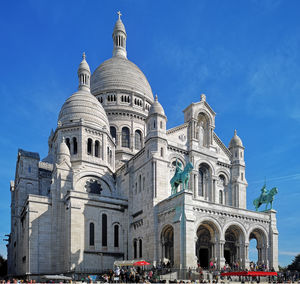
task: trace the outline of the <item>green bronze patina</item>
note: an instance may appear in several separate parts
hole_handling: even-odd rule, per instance
[[[269,210],[267,208],[268,208],[268,204],[270,204],[270,209],[272,209],[272,205],[274,198],[274,197],[278,192],[277,186],[269,190],[266,189],[266,185],[265,183],[261,190],[261,193],[259,197],[253,201],[256,211],[258,211],[258,209],[262,204],[266,204],[266,206],[265,210]]]
[[[175,173],[171,180],[170,179],[171,189],[171,194],[173,194],[177,193],[179,185],[182,183],[183,185],[183,190],[187,188],[189,180],[190,174],[193,168],[193,165],[189,162],[183,170],[182,168],[182,164],[176,160],[176,166]]]

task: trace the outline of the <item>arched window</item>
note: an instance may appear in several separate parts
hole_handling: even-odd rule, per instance
[[[107,216],[108,215],[104,214],[102,216],[102,246],[107,246]]]
[[[98,140],[96,140],[95,143],[95,155],[96,157],[100,157],[100,152],[99,149],[100,151],[99,147],[100,149],[100,144]]]
[[[130,132],[128,127],[123,127],[122,130],[122,147],[130,148]]]
[[[77,145],[77,141],[76,137],[73,137],[73,154],[77,154],[78,149],[76,148],[78,148]]]
[[[139,239],[139,256],[141,259],[142,255],[142,239]]]
[[[115,139],[115,141],[117,136],[116,133],[116,128],[114,126],[110,126],[110,133],[113,139],[114,137]]]
[[[137,257],[137,241],[135,238],[133,242],[134,254],[134,259],[138,258]]]
[[[208,165],[204,163],[202,163],[199,168],[198,181],[198,196],[203,196],[207,198],[209,198],[210,190],[210,179],[211,181],[210,174],[210,169]]]
[[[89,244],[90,246],[94,246],[95,244],[95,232],[94,223],[90,223],[89,228]]]
[[[163,128],[163,123],[164,122],[160,121],[160,128]]]
[[[87,154],[90,155],[92,154],[92,139],[90,138],[88,139],[87,148]]]
[[[140,150],[142,147],[142,134],[140,130],[136,130],[135,133],[135,148],[136,150]]]
[[[164,149],[162,147],[160,152],[161,156],[162,158],[164,155]]]
[[[114,227],[114,247],[119,247],[119,227],[120,226],[116,225]]]
[[[223,192],[221,189],[219,192],[219,204],[223,204]]]
[[[141,175],[139,175],[139,192],[141,192],[142,182]]]
[[[66,138],[65,142],[67,146],[69,148],[69,152],[71,150],[70,147],[70,139],[68,138]]]

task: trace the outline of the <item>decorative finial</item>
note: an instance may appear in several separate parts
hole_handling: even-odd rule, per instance
[[[121,20],[121,17],[122,15],[120,11],[117,12],[119,18],[117,19]]]
[[[237,130],[235,128],[234,132],[234,136],[237,136]]]
[[[62,139],[62,143],[65,143],[65,137],[63,135]]]
[[[84,51],[83,53],[82,58],[84,61],[86,59],[86,55]]]
[[[155,97],[155,101],[158,101],[158,97],[156,93]]]
[[[201,94],[201,101],[206,101],[206,95],[205,94]]]

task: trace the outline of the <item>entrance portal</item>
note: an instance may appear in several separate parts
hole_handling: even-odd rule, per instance
[[[244,235],[242,231],[239,227],[235,225],[232,225],[226,230],[225,235],[224,256],[225,260],[232,268],[234,263],[238,262],[241,266],[241,267],[245,265],[244,264],[243,258],[244,256],[241,248],[245,241]]]
[[[209,250],[206,248],[201,248],[199,251],[199,262],[201,267],[204,268],[208,268],[209,266]]]
[[[230,254],[230,250],[224,250],[224,254],[225,262],[229,264],[231,263]]]
[[[205,221],[198,227],[197,232],[197,240],[196,244],[195,251],[197,258],[198,264],[203,268],[207,268],[209,267],[209,263],[210,261],[217,262],[216,248],[215,245],[219,240],[219,232],[215,225],[211,222],[207,221]]]

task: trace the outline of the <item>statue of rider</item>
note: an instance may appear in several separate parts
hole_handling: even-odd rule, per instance
[[[263,202],[264,197],[268,194],[268,190],[266,188],[266,182],[262,188],[261,188],[260,203],[264,203]]]
[[[176,159],[176,167],[174,176],[175,176],[183,172],[182,165],[183,164]]]

